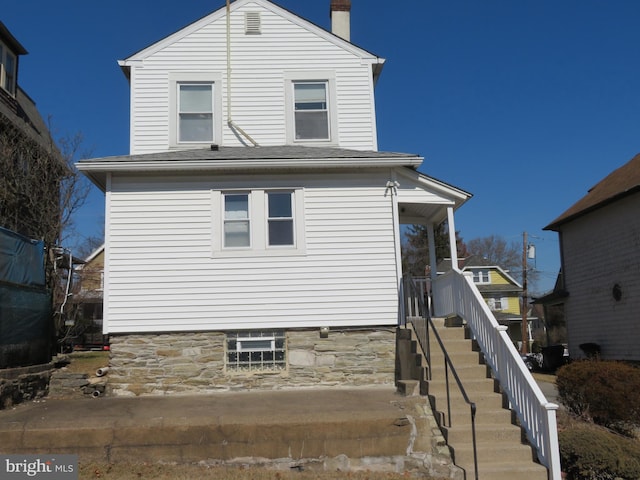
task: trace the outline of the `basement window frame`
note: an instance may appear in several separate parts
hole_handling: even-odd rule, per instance
[[[287,342],[285,330],[243,330],[245,331],[226,332],[225,337],[225,368],[228,373],[279,373],[287,370]]]

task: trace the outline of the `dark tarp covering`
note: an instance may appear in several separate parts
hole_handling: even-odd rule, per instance
[[[31,240],[0,227],[0,368],[8,368],[49,362],[53,337],[52,310],[52,301],[51,294],[45,287],[44,246],[43,242]]]
[[[0,227],[0,281],[29,286],[45,286],[44,255],[44,243],[41,241],[32,240],[6,229]]]

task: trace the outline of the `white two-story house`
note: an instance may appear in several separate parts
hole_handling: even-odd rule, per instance
[[[349,41],[350,1],[331,1],[332,33],[267,0],[237,0],[118,62],[130,84],[130,155],[84,160],[77,165],[106,194],[106,226],[104,286],[104,333],[111,337],[111,366],[109,383],[114,394],[132,395],[211,392],[215,390],[350,385],[394,384],[395,329],[399,320],[399,291],[401,282],[400,225],[418,223],[435,226],[447,219],[453,232],[453,212],[470,197],[468,193],[416,171],[423,161],[419,155],[378,151],[374,89],[385,60]]]

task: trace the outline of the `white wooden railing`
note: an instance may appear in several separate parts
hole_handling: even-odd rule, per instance
[[[453,270],[436,278],[432,286],[432,307],[436,317],[458,316],[465,320],[484,355],[486,362],[491,368],[501,386],[527,435],[528,439],[537,451],[540,462],[548,468],[550,480],[561,480],[561,473],[556,414],[559,405],[548,402],[537,384],[527,369],[518,352],[506,332],[507,327],[500,326],[473,282],[471,274]]]

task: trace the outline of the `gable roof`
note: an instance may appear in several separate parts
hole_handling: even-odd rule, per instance
[[[508,271],[479,255],[471,255],[467,257],[458,259],[458,268],[462,271],[469,271],[487,269],[492,269],[501,273],[501,275],[514,285],[486,285],[482,288],[478,287],[480,291],[486,290],[495,291],[509,291],[522,290],[522,285],[508,273]],[[452,263],[450,258],[445,258],[438,263],[437,268],[438,273],[451,270]]]
[[[391,152],[367,151],[325,147],[293,146],[239,147],[218,147],[214,145],[207,149],[192,149],[133,155],[116,156],[82,160],[76,163],[77,168],[88,176],[94,184],[104,191],[106,186],[106,175],[110,172],[160,172],[247,171],[252,169],[267,170],[291,170],[341,168],[402,167],[417,168],[423,161],[422,157],[415,154]]]
[[[621,167],[615,170],[589,190],[586,196],[581,199],[552,222],[543,229],[545,230],[558,230],[560,226],[595,210],[627,196],[640,191],[640,154],[638,154],[627,163]]]
[[[342,48],[364,59],[368,59],[372,64],[374,80],[380,75],[385,59],[378,56],[342,38],[306,19],[268,0],[235,0],[230,4],[229,8],[232,13],[250,3],[254,3],[276,14]],[[136,52],[125,59],[117,61],[125,75],[130,79],[130,67],[177,41],[226,16],[226,6],[224,6],[154,43]]]

